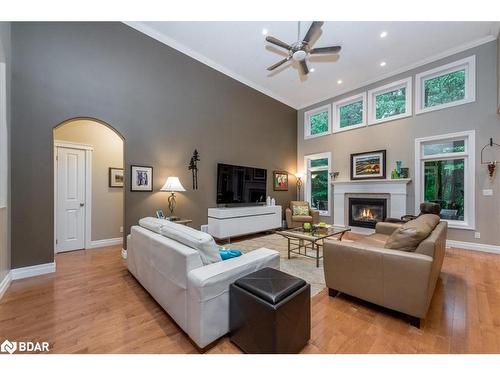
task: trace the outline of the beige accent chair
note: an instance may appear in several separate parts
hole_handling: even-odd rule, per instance
[[[419,328],[421,318],[425,318],[430,304],[441,269],[444,257],[447,232],[447,222],[443,221],[439,222],[439,217],[435,215],[424,215],[406,224],[406,234],[402,224],[379,222],[376,226],[375,233],[355,241],[324,241],[324,269],[326,284],[329,289],[329,295],[335,297],[341,292],[408,315],[411,324]],[[411,239],[406,242],[407,251],[398,250],[394,247],[404,247],[404,236],[410,232],[417,233],[428,216],[432,216],[431,220],[433,227],[428,235],[419,242],[409,246]],[[407,250],[413,246],[414,251]]]
[[[286,213],[287,228],[292,228],[301,227],[305,221],[314,224],[319,224],[319,211],[310,208],[308,201],[290,201],[290,207],[286,209],[285,213]],[[293,206],[307,206],[308,211],[309,215],[293,215]]]

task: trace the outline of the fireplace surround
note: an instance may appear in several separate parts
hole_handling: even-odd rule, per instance
[[[368,228],[375,228],[377,222],[382,221],[387,217],[387,199],[383,198],[353,198],[348,198],[348,210],[349,226],[354,226]]]

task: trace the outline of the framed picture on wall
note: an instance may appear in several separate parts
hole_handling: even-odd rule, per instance
[[[131,192],[153,192],[153,167],[143,166],[131,165]]]
[[[378,179],[386,179],[386,150],[379,150],[353,154],[350,155],[350,168],[351,180]]]
[[[288,191],[288,173],[284,171],[273,171],[273,190],[276,191]]]
[[[111,188],[123,188],[124,184],[124,172],[123,168],[119,168],[111,167],[109,169],[109,179],[108,186]]]

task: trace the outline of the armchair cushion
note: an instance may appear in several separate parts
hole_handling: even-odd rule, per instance
[[[297,206],[292,206],[293,216],[305,216],[309,215],[309,207],[306,205],[295,205]]]
[[[393,232],[388,239],[385,245],[385,248],[413,252],[424,239],[428,237],[440,221],[440,217],[433,214],[423,214],[416,219],[408,222],[402,225]]]
[[[306,215],[295,215],[297,216],[293,216],[292,218],[294,222],[312,222],[313,220],[312,216]]]

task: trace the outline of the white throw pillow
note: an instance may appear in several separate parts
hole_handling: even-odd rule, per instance
[[[155,218],[153,217],[146,217],[139,220],[139,226],[152,231],[156,233],[160,234],[160,230],[166,222],[169,222],[167,220]]]
[[[219,248],[212,236],[208,234],[194,229],[187,226],[168,221],[165,222],[160,230],[160,234],[166,237],[177,241],[197,250],[199,253],[203,264],[206,265],[213,263],[219,262],[222,260],[219,253]]]

